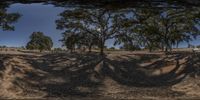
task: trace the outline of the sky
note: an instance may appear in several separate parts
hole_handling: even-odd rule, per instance
[[[61,30],[57,30],[56,27],[55,20],[59,19],[59,13],[63,12],[66,9],[61,7],[56,7],[52,5],[44,5],[40,3],[28,4],[21,4],[17,3],[12,5],[7,9],[9,13],[16,12],[21,14],[22,15],[19,20],[15,23],[13,24],[15,27],[15,31],[4,31],[0,30],[0,45],[5,45],[9,47],[18,47],[25,46],[30,39],[29,38],[30,35],[34,32],[38,32],[38,31],[42,32],[46,35],[51,37],[54,43],[53,47],[61,47],[62,43],[59,41],[62,37],[61,33],[63,32]],[[105,42],[107,47],[112,47],[113,45],[114,40],[112,39]],[[191,44],[196,45],[200,45],[200,37],[196,40],[191,42]],[[187,45],[186,43],[182,43],[181,42],[180,47],[187,47]],[[116,46],[116,48],[119,48],[119,46]]]
[[[61,7],[56,7],[52,5],[44,5],[40,3],[28,4],[21,4],[17,3],[12,5],[7,9],[8,11],[8,13],[19,13],[22,15],[19,20],[15,23],[13,24],[15,27],[15,31],[4,31],[0,30],[0,45],[5,45],[9,47],[18,47],[25,46],[30,39],[29,40],[30,35],[34,32],[38,32],[38,31],[42,32],[46,35],[51,37],[54,43],[53,47],[61,47],[62,45],[63,44],[59,41],[62,37],[61,33],[64,31],[58,30],[56,28],[55,20],[59,19],[59,13],[63,12],[66,9]],[[112,46],[114,40],[108,40],[106,43],[107,46],[110,47]]]

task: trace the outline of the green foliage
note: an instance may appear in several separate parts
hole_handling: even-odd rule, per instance
[[[73,34],[79,37],[78,41],[75,42],[78,44],[85,45],[89,47],[94,44],[100,48],[101,48],[101,53],[103,53],[105,42],[107,40],[113,38],[114,34],[119,30],[118,26],[119,24],[118,20],[120,16],[119,14],[113,13],[109,10],[105,9],[80,9],[76,8],[78,9],[68,10],[67,10],[60,14],[61,18],[60,19],[56,21],[57,27],[57,29],[64,30],[65,30],[65,34]],[[73,40],[72,39],[73,43],[72,41],[73,46],[75,44]],[[61,39],[64,40],[69,40],[67,39]],[[65,35],[65,36],[69,37],[66,35]]]
[[[115,50],[115,47],[111,47],[108,49],[112,50]]]
[[[53,43],[50,37],[46,36],[41,32],[33,32],[31,36],[30,37],[31,40],[28,42],[26,48],[32,50],[36,49],[37,50],[43,51],[44,50],[51,50],[51,49],[53,45]]]
[[[75,46],[81,47],[82,46],[86,46],[90,48],[92,44],[92,46],[98,46],[103,53],[105,42],[106,40],[114,38],[116,40],[114,44],[115,45],[124,43],[124,48],[127,50],[139,50],[141,46],[150,50],[150,51],[158,49],[166,50],[164,51],[168,52],[176,44],[178,48],[179,43],[184,42],[190,42],[194,38],[198,36],[200,32],[197,26],[200,25],[200,21],[199,17],[200,13],[200,8],[196,7],[186,8],[185,7],[181,8],[175,8],[164,8],[160,9],[154,8],[136,8],[119,10],[115,11],[110,9],[98,8],[95,9],[85,8],[84,9],[78,8],[67,10],[60,14],[61,18],[56,21],[58,29],[65,30],[66,35],[62,38],[68,37],[69,39],[62,39],[65,41],[64,44],[68,44],[68,48],[75,48]],[[70,39],[72,37],[75,39]]]
[[[5,9],[6,5],[2,4],[2,6],[0,3],[1,8],[0,6],[0,29],[1,29],[5,31],[6,30],[14,30],[14,26],[12,26],[12,23],[16,22],[19,18],[20,16],[20,14],[16,13],[7,13],[7,10]]]
[[[151,50],[158,49],[162,49],[162,51],[165,47],[165,51],[171,50],[173,45],[177,45],[181,42],[188,42],[192,40],[192,38],[194,38],[199,35],[199,30],[196,26],[198,22],[199,23],[197,15],[200,13],[200,9],[198,8],[172,9],[174,8],[162,9],[153,9],[139,8],[133,10],[133,16],[128,19],[122,21],[121,25],[123,26],[122,30],[125,30],[124,34],[120,34],[117,39],[117,42],[130,42],[128,43],[134,42],[138,42],[136,43]],[[128,25],[123,23],[129,23]]]
[[[140,46],[139,45],[135,45],[127,43],[123,43],[125,44],[121,47],[119,48],[121,49],[129,51],[132,51],[141,50]]]
[[[60,40],[63,44],[64,47],[65,45],[67,49],[71,50],[71,53],[74,49],[75,51],[75,47],[79,40],[79,36],[75,34],[63,33],[63,38]]]
[[[7,48],[7,46],[3,45],[4,46],[0,46],[0,48]]]
[[[195,46],[190,44],[188,44],[188,48],[195,48]]]
[[[54,48],[54,51],[64,51],[60,48]]]

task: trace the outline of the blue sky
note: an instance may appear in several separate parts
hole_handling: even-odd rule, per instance
[[[18,22],[14,24],[15,26],[15,31],[4,31],[0,30],[0,45],[5,45],[11,47],[16,47],[25,46],[28,41],[29,41],[29,37],[33,32],[37,32],[38,31],[42,32],[46,35],[50,36],[52,39],[54,43],[54,47],[61,47],[62,43],[58,41],[62,38],[61,35],[62,31],[56,29],[56,27],[55,20],[59,18],[58,14],[65,10],[61,7],[55,7],[52,5],[45,5],[38,3],[34,3],[36,4],[14,4],[9,7],[11,8],[8,8],[8,12],[17,12],[21,14],[22,15],[18,21]],[[191,42],[191,44],[195,45],[199,45],[200,43],[200,38],[199,38],[196,40]],[[110,47],[112,46],[114,40],[108,40],[106,43],[107,46]],[[187,47],[187,45],[186,43],[182,43],[181,42],[180,47]]]
[[[11,5],[9,9],[8,7],[8,12],[17,12],[21,14],[22,15],[18,21],[18,22],[14,24],[15,28],[15,31],[0,31],[0,45],[15,46],[24,46],[29,40],[29,36],[34,32],[40,31],[49,36],[52,38],[54,43],[55,43],[54,47],[59,47],[60,45],[61,44],[57,41],[61,38],[61,31],[57,30],[56,31],[56,26],[55,21],[58,17],[57,15],[63,11],[64,10],[63,8],[55,7],[51,5],[33,4],[25,4],[27,5],[21,4],[13,4],[15,5]]]
[[[14,23],[15,29],[15,31],[4,31],[0,30],[0,45],[5,45],[11,47],[16,47],[25,46],[28,41],[29,41],[29,37],[31,34],[31,33],[39,31],[44,33],[46,35],[50,36],[52,39],[54,43],[54,47],[61,47],[62,43],[58,41],[62,38],[61,35],[62,31],[56,29],[56,27],[55,20],[59,18],[58,14],[64,11],[65,9],[61,7],[55,7],[52,5],[44,5],[40,3],[37,3],[33,4],[14,4],[9,7],[8,10],[9,13],[13,12],[17,12],[21,14],[22,15],[18,21],[17,23]],[[106,43],[108,47],[112,46],[113,42],[113,40],[110,40],[106,42]]]

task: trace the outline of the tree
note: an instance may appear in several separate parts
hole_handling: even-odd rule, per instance
[[[111,47],[108,49],[112,50],[115,50],[115,47]]]
[[[51,50],[51,49],[53,45],[52,39],[50,37],[46,36],[41,32],[33,32],[31,36],[30,37],[31,40],[28,42],[26,48],[28,49],[35,50],[33,49],[40,50],[41,53],[43,50]]]
[[[132,51],[141,50],[140,46],[138,45],[134,45],[126,43],[124,43],[123,46],[120,47],[120,49],[127,50],[128,51]]]
[[[124,47],[121,48],[126,48],[127,50],[140,48],[141,47],[148,47],[151,52],[153,48],[156,49],[153,47],[157,46],[158,40],[160,39],[158,35],[159,31],[157,25],[156,25],[157,23],[152,20],[159,12],[159,10],[152,8],[139,8],[137,9],[128,9],[128,17],[125,18],[120,21],[121,27],[120,31],[123,31],[119,33],[121,34],[117,34],[115,44],[119,44],[123,43]]]
[[[77,33],[79,34],[73,33],[69,33],[65,32],[63,33],[63,37],[60,41],[64,44],[62,45],[67,47],[66,48],[70,50],[71,52],[75,51],[75,47],[77,47],[79,49],[83,47],[84,49],[84,47],[88,47],[89,52],[91,52],[92,46],[94,46],[98,44],[98,40],[97,42],[98,39],[92,35],[87,33]]]
[[[63,44],[63,46],[67,46],[65,47],[71,51],[71,52],[75,51],[75,47],[77,43],[78,45],[78,41],[80,37],[76,34],[70,33],[72,34],[64,32],[63,34],[63,38],[60,40]]]
[[[119,24],[118,19],[120,16],[120,15],[116,13],[112,13],[111,10],[98,8],[99,9],[80,9],[76,8],[78,9],[68,10],[67,10],[60,14],[61,18],[60,19],[56,21],[58,30],[59,29],[67,31],[64,33],[75,34],[85,34],[82,36],[85,36],[84,39],[89,38],[87,42],[88,43],[94,43],[94,39],[95,40],[100,49],[100,53],[102,54],[104,53],[104,49],[105,41],[114,37],[115,33],[117,33],[119,29],[118,24]]]
[[[191,44],[188,44],[188,48],[195,48],[195,46]]]
[[[7,13],[7,10],[4,8],[8,7],[7,4],[3,3],[0,3],[0,29],[5,30],[3,31],[8,30],[14,30],[14,26],[11,24],[14,23],[19,19],[20,15],[21,14],[15,13]]]
[[[172,46],[176,44],[177,46],[180,42],[184,41],[188,42],[193,39],[190,37],[195,37],[197,35],[198,31],[197,27],[195,27],[195,22],[193,20],[193,12],[191,11],[189,11],[193,9],[166,9],[162,11],[158,19],[159,19],[159,30],[163,31],[162,32],[161,36],[163,41],[161,41],[162,45],[165,47],[165,51],[168,52],[168,50],[171,50]]]
[[[130,41],[136,40],[134,41],[136,41],[144,47],[149,48],[150,52],[153,49],[157,49],[161,48],[163,51],[165,47],[165,52],[167,52],[172,49],[172,46],[176,44],[178,46],[179,43],[184,41],[188,42],[194,38],[198,35],[199,35],[199,31],[197,27],[195,26],[199,19],[196,17],[199,13],[199,9],[195,8],[188,9],[186,8],[181,9],[173,8],[154,9],[144,8],[137,8],[139,9],[134,9],[132,10],[133,14],[130,18],[123,21],[122,25],[124,29],[129,31],[124,34],[123,35],[119,37],[122,38],[122,36],[126,36],[126,38],[122,41],[131,43]]]
[[[98,42],[98,38],[93,36],[92,34],[85,33],[79,34],[79,38],[80,36],[79,41],[79,43],[78,41],[79,45],[83,46],[88,47],[89,52],[91,52],[93,46],[97,46]]]

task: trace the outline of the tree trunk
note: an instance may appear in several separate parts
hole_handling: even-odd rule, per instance
[[[73,52],[76,52],[76,49],[74,47]]]
[[[73,52],[75,52],[76,48],[75,49],[75,44],[73,47]]]
[[[100,54],[103,55],[104,53],[104,46],[101,46],[100,50]]]
[[[161,45],[162,53],[164,50],[164,46],[162,42]]]
[[[105,41],[102,40],[101,42],[100,49],[100,55],[104,55],[104,45]]]
[[[89,54],[91,52],[92,46],[93,45],[89,45],[88,50],[89,48]]]
[[[165,52],[168,52],[168,47],[166,45],[165,50]]]
[[[71,48],[70,51],[71,54],[73,52],[73,48]]]
[[[147,46],[149,50],[149,52],[152,52],[152,46],[151,48],[152,44],[147,42]]]
[[[149,48],[149,52],[152,52],[152,48],[150,46]]]

